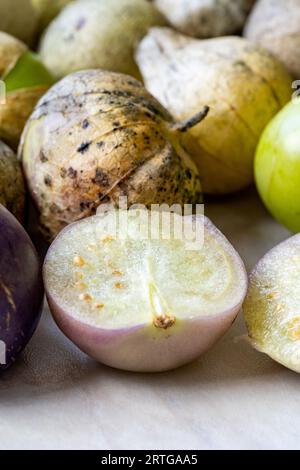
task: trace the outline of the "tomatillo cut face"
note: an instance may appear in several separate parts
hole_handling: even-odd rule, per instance
[[[228,329],[238,313],[246,293],[247,279],[243,263],[231,245],[206,217],[200,216],[195,217],[170,214],[171,233],[166,233],[162,227],[156,237],[149,237],[150,211],[113,211],[88,218],[69,226],[62,231],[49,249],[44,266],[44,280],[50,308],[56,321],[64,333],[85,352],[100,362],[121,369],[136,371],[161,371],[175,368],[195,359],[213,345]],[[184,233],[202,233],[202,238],[190,245],[185,238],[175,237],[173,228],[181,225]],[[153,221],[151,216],[151,231]]]
[[[300,265],[300,235],[296,235],[282,243],[269,252],[259,262],[250,276],[250,285],[243,309],[245,319],[251,344],[258,350],[268,355],[276,361],[295,371],[300,373],[300,292],[299,287]]]

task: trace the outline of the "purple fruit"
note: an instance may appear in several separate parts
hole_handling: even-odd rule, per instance
[[[36,328],[39,320],[43,302],[43,287],[41,275],[39,258],[33,245],[29,237],[23,228],[10,212],[9,212],[0,204],[0,369],[5,369],[12,363],[27,344]]]

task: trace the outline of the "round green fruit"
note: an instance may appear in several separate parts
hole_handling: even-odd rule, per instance
[[[259,193],[267,208],[275,218],[293,232],[300,232],[300,119],[300,100],[295,100],[290,103],[269,123],[262,136],[257,149],[255,161],[255,175],[256,183]]]

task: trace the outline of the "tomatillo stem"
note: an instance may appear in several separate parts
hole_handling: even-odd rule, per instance
[[[208,114],[210,110],[209,106],[205,106],[202,111],[201,111],[192,117],[182,121],[174,124],[172,127],[174,130],[178,130],[180,132],[187,132],[187,131],[195,126],[205,119]]]

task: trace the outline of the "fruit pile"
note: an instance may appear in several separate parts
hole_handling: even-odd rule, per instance
[[[184,365],[209,349],[228,329],[243,306],[250,340],[254,347],[290,368],[300,372],[300,292],[298,288],[300,272],[300,243],[298,234],[275,248],[260,261],[248,279],[242,260],[230,243],[206,217],[198,213],[198,205],[214,196],[220,199],[255,184],[263,202],[274,217],[295,233],[300,232],[300,78],[300,0],[184,0],[1,0],[0,8],[0,340],[6,349],[6,359],[0,366],[3,370],[13,363],[31,338],[40,317],[45,289],[50,309],[61,330],[83,351],[97,360],[110,366],[133,371],[163,371]],[[39,232],[50,245],[42,271],[39,257],[27,233],[29,210],[36,210]],[[182,209],[191,209],[188,215]]]

